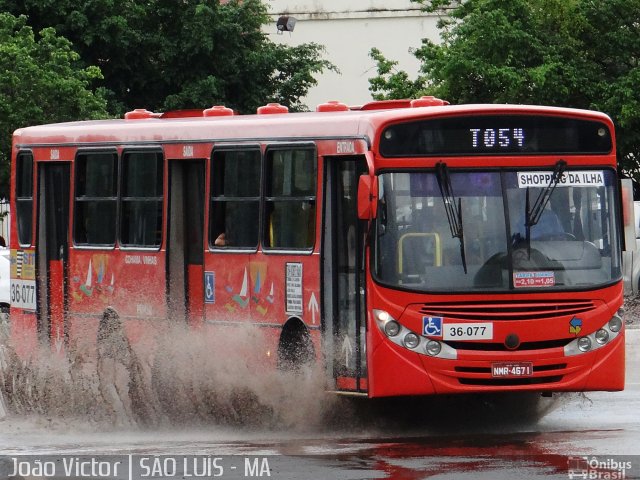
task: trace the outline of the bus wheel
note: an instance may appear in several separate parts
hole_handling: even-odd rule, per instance
[[[314,348],[308,331],[300,319],[292,318],[284,326],[280,339],[278,347],[278,368],[282,370],[298,372],[303,367],[311,365],[315,358]]]

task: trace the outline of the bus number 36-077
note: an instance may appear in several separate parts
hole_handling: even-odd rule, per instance
[[[34,302],[35,298],[35,285],[25,285],[11,284],[11,304],[29,304]]]

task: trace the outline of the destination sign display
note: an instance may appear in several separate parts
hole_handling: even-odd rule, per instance
[[[605,174],[603,170],[595,171],[587,170],[589,171],[569,171],[563,172],[558,181],[557,186],[562,187],[600,187],[605,186]],[[517,173],[518,188],[541,187],[545,187],[549,185],[553,178],[553,171],[524,171]]]
[[[606,154],[611,152],[613,144],[611,134],[607,125],[601,122],[552,116],[514,115],[485,115],[481,116],[447,117],[399,124],[388,127],[383,131],[380,140],[380,152],[385,157],[424,156],[479,155],[549,154]]]

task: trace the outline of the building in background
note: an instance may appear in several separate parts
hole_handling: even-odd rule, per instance
[[[318,76],[318,85],[310,90],[305,101],[311,110],[318,104],[331,100],[338,100],[351,105],[363,104],[371,100],[368,79],[376,75],[375,63],[369,56],[370,49],[376,47],[388,58],[399,62],[398,67],[413,77],[418,74],[419,62],[409,51],[413,48],[419,48],[422,38],[440,41],[437,26],[438,16],[422,12],[419,5],[408,0],[267,0],[273,21],[264,30],[274,42],[293,46],[303,43],[314,42],[326,46],[326,58],[336,65],[340,73],[326,72]],[[277,25],[280,19],[280,33]]]

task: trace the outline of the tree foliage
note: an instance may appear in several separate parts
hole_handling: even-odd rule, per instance
[[[371,57],[376,63],[377,67],[377,76],[369,79],[370,89],[375,100],[397,99],[408,98],[417,98],[427,88],[425,76],[418,76],[415,80],[411,80],[406,72],[401,70],[396,69],[398,62],[386,58],[378,48],[372,48],[370,52]]]
[[[12,132],[17,128],[29,125],[76,119],[98,118],[106,116],[106,102],[102,91],[93,89],[94,83],[102,78],[98,67],[79,68],[79,55],[72,50],[70,42],[59,36],[50,28],[43,29],[37,37],[29,26],[25,16],[15,17],[6,13],[0,13],[0,197],[8,197],[8,170]]]
[[[410,80],[404,72],[394,70],[395,64],[372,49],[372,55],[378,66],[378,76],[370,80],[370,89],[377,98],[394,98],[430,93],[445,98],[453,103],[517,103],[544,104],[601,110],[613,117],[617,127],[618,151],[624,169],[640,176],[640,100],[640,91],[637,87],[640,76],[640,0],[610,0],[606,2],[594,2],[590,0],[468,0],[460,2],[453,0],[413,0],[429,12],[446,12],[439,23],[442,42],[436,44],[424,38],[414,53],[421,63],[420,74],[416,80]]]
[[[260,29],[269,20],[265,4],[260,0],[233,0],[226,2],[215,0],[0,0],[0,8],[27,13],[30,23],[36,30],[50,26],[72,42],[86,64],[99,66],[104,76],[104,86],[110,91],[109,102],[110,110],[117,114],[139,107],[155,110],[187,108],[201,108],[222,103],[243,113],[251,112],[268,101],[278,101],[294,109],[305,109],[300,100],[316,82],[312,75],[333,66],[322,58],[323,48],[316,44],[307,44],[292,48],[274,44]]]
[[[249,113],[269,101],[279,102],[294,110],[307,109],[300,100],[316,82],[314,75],[326,69],[336,69],[331,63],[323,58],[324,48],[312,43],[291,47],[275,44],[260,29],[269,19],[263,0],[81,0],[0,0],[0,53],[0,196],[8,190],[7,174],[11,131],[26,125],[111,115],[120,116],[126,111],[141,107],[157,111],[192,108],[205,108],[217,104],[224,104],[243,113]]]

